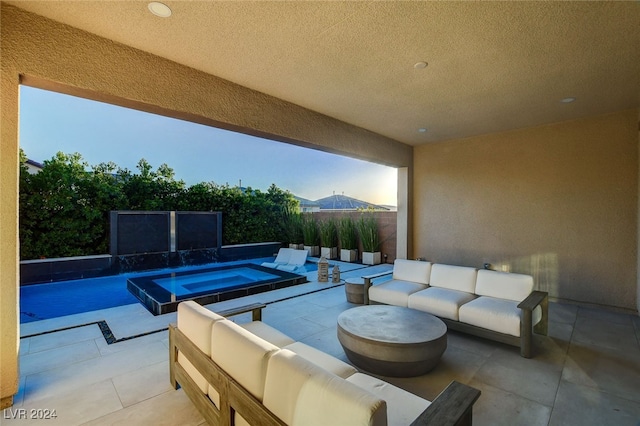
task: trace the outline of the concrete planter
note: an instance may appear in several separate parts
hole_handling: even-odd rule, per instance
[[[363,252],[362,254],[363,256],[362,263],[368,265],[376,265],[381,263],[381,252]]]
[[[318,257],[320,253],[320,247],[318,246],[306,246],[305,244],[304,249],[306,249],[308,251],[308,255],[314,257]]]
[[[321,247],[321,256],[326,258],[327,259],[336,259],[338,256],[338,251],[337,247]]]
[[[293,249],[300,250],[304,249],[304,245],[302,244],[289,244],[289,248]]]
[[[341,249],[340,254],[340,260],[344,262],[356,262],[357,260],[357,251],[355,250]]]

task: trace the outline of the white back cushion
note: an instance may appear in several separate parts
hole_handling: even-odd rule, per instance
[[[532,276],[528,275],[502,272],[487,270],[480,270],[478,273],[476,288],[476,294],[483,296],[487,296],[516,301],[520,302],[526,298],[533,290],[534,283]]]
[[[181,331],[202,351],[209,356],[211,355],[211,332],[213,324],[218,321],[225,320],[223,317],[207,309],[192,300],[179,303],[177,311],[177,327]],[[178,362],[199,387],[203,393],[207,393],[209,387],[207,382],[190,361],[189,362],[180,351],[177,358]]]
[[[178,304],[177,315],[177,327],[201,350],[206,354],[210,356],[211,334],[212,324],[225,318],[207,309],[193,301],[186,301]]]
[[[405,281],[410,281],[425,284],[429,284],[429,280],[431,269],[431,263],[429,262],[411,260],[401,259],[396,259],[394,262],[393,275],[393,279]]]
[[[211,358],[223,369],[254,396],[262,402],[268,360],[280,348],[258,337],[231,321],[218,321],[212,326]]]
[[[458,266],[441,264],[434,264],[431,269],[431,274],[430,285],[433,287],[440,287],[474,294],[476,282],[477,272],[476,268]]]
[[[292,426],[300,425],[386,425],[386,403],[365,390],[338,377],[296,354],[284,349],[273,356],[269,362],[265,387],[264,405],[284,422]]]

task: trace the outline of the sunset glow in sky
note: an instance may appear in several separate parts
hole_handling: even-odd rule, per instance
[[[135,165],[143,157],[155,168],[164,163],[174,169],[176,179],[182,179],[189,185],[201,182],[247,186],[264,191],[273,184],[298,196],[314,200],[335,194],[342,194],[375,204],[397,205],[397,172],[395,168],[224,130],[75,97],[23,86],[20,93],[20,145],[30,159],[40,162],[50,159],[59,151],[66,153],[79,152],[90,165],[111,161],[121,167],[136,171]]]

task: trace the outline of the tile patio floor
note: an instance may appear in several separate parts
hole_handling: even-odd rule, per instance
[[[478,425],[640,425],[640,317],[565,304],[550,303],[550,336],[536,336],[534,359],[520,358],[518,348],[508,346],[454,332],[448,334],[448,347],[439,365],[429,374],[414,378],[384,378],[389,382],[431,400],[453,379],[480,389],[482,393],[474,409],[474,422]],[[175,320],[175,313],[154,317],[139,304],[125,306],[21,325],[20,370],[20,388],[13,407],[4,411],[0,422],[3,426],[35,424],[59,425],[202,425],[203,419],[182,391],[171,389],[168,377],[168,339],[166,331],[146,334],[163,328]],[[343,286],[333,287],[312,282],[304,285],[208,306],[213,310],[260,301],[271,302],[263,312],[263,320],[294,338],[342,359],[347,360],[336,336],[336,318],[344,310],[354,306],[346,302]],[[41,409],[56,410],[57,418],[52,420],[10,419],[20,413],[19,409]],[[108,345],[95,321],[105,320],[117,339],[144,334],[138,337]],[[344,278],[391,269],[390,264],[342,273]],[[249,321],[249,316],[234,317],[237,322]]]

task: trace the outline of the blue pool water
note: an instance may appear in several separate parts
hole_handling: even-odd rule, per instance
[[[134,277],[142,277],[166,272],[195,270],[220,266],[221,267],[240,262],[231,262],[170,269],[117,275],[113,276],[30,285],[20,287],[20,322],[25,323],[97,310],[138,303],[138,299],[127,290],[127,279]],[[250,262],[258,264],[267,261],[273,261],[273,258],[252,259]],[[307,265],[308,273],[318,266],[311,263]]]

